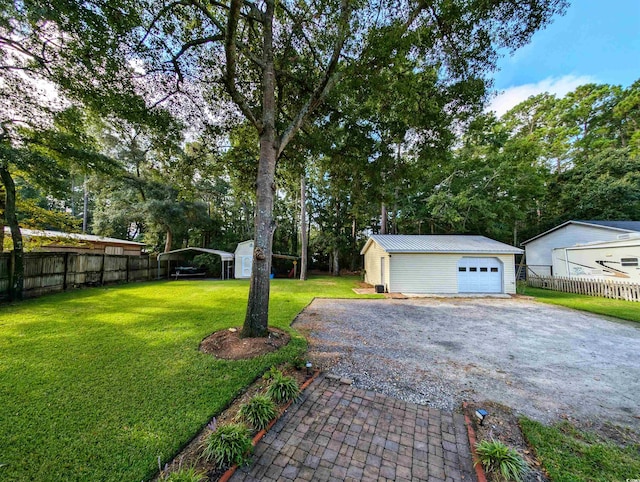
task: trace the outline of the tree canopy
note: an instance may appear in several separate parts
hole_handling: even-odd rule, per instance
[[[277,220],[287,216],[286,210],[274,216],[274,206],[292,193],[276,167],[286,157],[289,168],[318,181],[311,189],[326,198],[312,208],[312,216],[334,215],[333,234],[322,243],[336,261],[342,250],[353,249],[357,232],[375,217],[370,197],[393,212],[392,228],[399,232],[406,217],[423,215],[406,201],[423,198],[442,183],[424,184],[421,177],[435,181],[439,173],[429,173],[430,165],[450,165],[455,136],[480,109],[499,52],[516,50],[567,6],[564,0],[495,1],[457,0],[358,2],[314,2],[158,0],[137,3],[120,0],[94,2],[55,0],[45,3],[29,1],[4,4],[0,13],[3,87],[8,85],[14,100],[19,98],[25,74],[54,86],[65,101],[96,113],[112,126],[128,125],[149,139],[166,139],[147,149],[128,143],[129,127],[121,135],[124,148],[116,152],[103,142],[103,152],[114,158],[120,170],[113,189],[101,189],[95,200],[122,209],[97,210],[96,225],[105,229],[109,219],[164,229],[165,246],[179,220],[189,219],[187,231],[200,221],[204,197],[237,196],[245,220],[255,213],[253,231],[255,246],[252,278],[244,335],[264,335],[267,330],[270,263]],[[595,146],[591,129],[575,147],[587,151]],[[528,158],[535,149],[514,142],[506,147]],[[194,140],[198,155],[192,157],[177,131]],[[478,193],[473,203],[454,209],[480,208],[484,205]],[[441,228],[434,209],[428,222],[434,231]],[[477,171],[476,190],[486,183],[481,169]],[[574,125],[588,118],[576,107]],[[508,155],[495,154],[493,162],[504,165]],[[351,232],[353,242],[343,243],[344,232]],[[201,229],[211,233],[218,229],[205,223]],[[498,193],[506,190],[504,182],[495,183]],[[351,218],[351,229],[337,225]],[[472,160],[474,148],[469,147],[464,155]],[[379,227],[387,229],[386,213]],[[302,146],[305,156],[291,151]],[[460,225],[452,218],[449,228]]]

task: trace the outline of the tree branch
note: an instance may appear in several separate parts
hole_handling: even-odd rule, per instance
[[[342,75],[336,71],[342,50],[348,34],[351,11],[346,0],[341,0],[341,7],[342,11],[341,13],[338,37],[334,46],[333,53],[329,63],[325,71],[325,74],[305,105],[301,109],[293,121],[282,134],[279,144],[278,155],[280,155],[286,146],[314,110],[321,104],[325,97],[339,80]]]
[[[237,62],[236,35],[240,13],[240,8],[243,0],[231,0],[228,18],[225,41],[225,45],[226,69],[224,79],[225,86],[234,103],[238,106],[247,119],[254,125],[259,132],[262,130],[262,123],[255,115],[249,105],[247,100],[237,88],[236,83]]]

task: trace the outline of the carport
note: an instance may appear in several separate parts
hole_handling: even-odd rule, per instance
[[[158,268],[158,279],[160,279],[160,267],[161,259],[164,259],[168,261],[167,270],[167,278],[170,278],[171,266],[171,261],[183,260],[185,252],[200,252],[220,256],[221,260],[221,279],[227,279],[231,278],[232,268],[234,257],[233,253],[207,248],[191,247],[187,247],[166,252],[159,254],[157,258]]]

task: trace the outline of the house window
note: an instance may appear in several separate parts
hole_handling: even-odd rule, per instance
[[[466,267],[459,267],[458,270],[460,272],[466,272]]]
[[[488,272],[488,268],[484,267],[481,267],[480,270],[480,272]]]
[[[621,265],[624,266],[633,266],[637,267],[638,265],[638,258],[621,258]]]

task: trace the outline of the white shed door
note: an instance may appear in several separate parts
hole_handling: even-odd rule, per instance
[[[503,292],[502,286],[503,270],[502,263],[496,258],[462,258],[458,263],[458,291],[461,293],[499,293]]]
[[[252,264],[252,256],[241,256],[242,276],[245,277],[249,277],[251,276]]]

